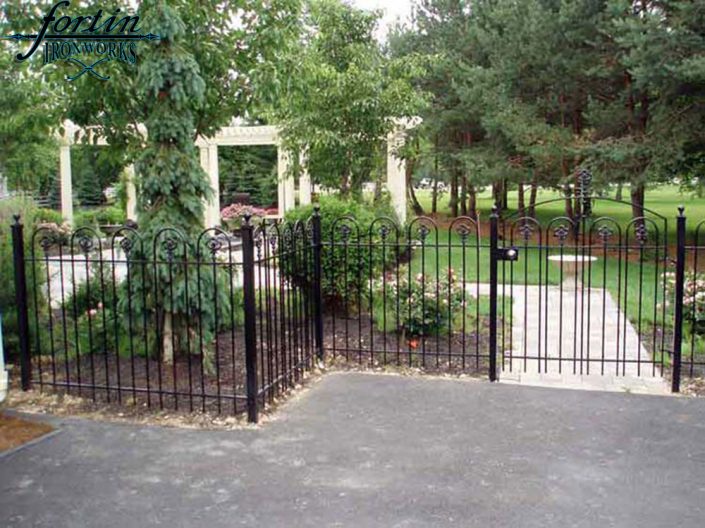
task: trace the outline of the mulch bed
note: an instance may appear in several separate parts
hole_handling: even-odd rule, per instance
[[[465,334],[457,332],[450,335],[434,335],[423,337],[406,337],[400,334],[380,332],[367,314],[358,316],[349,314],[347,318],[337,314],[335,319],[330,315],[324,316],[324,346],[327,356],[333,360],[336,366],[373,369],[388,366],[413,369],[428,373],[461,374],[476,376],[485,376],[488,371],[488,321],[482,321],[479,326],[479,336],[474,325],[467,327]]]
[[[137,355],[130,357],[117,357],[114,353],[86,355],[79,359],[70,357],[66,360],[62,350],[56,351],[54,366],[50,356],[43,356],[41,363],[42,380],[55,391],[71,396],[81,397],[103,404],[115,404],[177,411],[234,414],[246,412],[246,371],[244,331],[238,330],[219,333],[217,341],[217,352],[212,359],[212,367],[209,372],[202,355],[178,356],[171,365],[155,359]],[[283,347],[280,342],[275,346],[259,343],[258,348],[258,379],[260,387],[283,374],[284,367],[292,365],[294,352],[288,340]],[[279,383],[292,386],[300,377],[298,372]],[[38,377],[40,363],[34,361],[35,388],[41,388]],[[276,391],[272,390],[270,400],[289,387],[282,387]],[[296,351],[299,360],[303,352],[300,343]],[[138,336],[135,340],[135,351],[141,347]],[[271,350],[271,358],[263,350]],[[68,382],[75,386],[64,386]]]
[[[15,448],[52,431],[53,427],[47,423],[31,421],[15,417],[0,412],[0,453]]]

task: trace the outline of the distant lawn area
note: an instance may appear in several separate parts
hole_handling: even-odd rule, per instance
[[[632,249],[618,258],[613,250],[604,255],[601,248],[595,248],[592,254],[598,259],[583,272],[582,282],[594,288],[606,288],[632,320],[641,319],[648,323],[660,318],[660,313],[654,313],[654,308],[663,302],[662,274],[665,270],[662,251],[658,256],[654,250],[645,250],[643,261],[639,260],[638,250]],[[468,238],[464,252],[460,237],[455,233],[448,233],[447,227],[439,227],[438,235],[432,232],[427,239],[425,251],[417,247],[413,254],[411,265],[413,273],[435,274],[437,261],[440,275],[450,267],[470,284],[476,282],[489,283],[489,239],[485,236],[479,242],[480,248],[478,256],[475,237]],[[557,246],[548,252],[534,248],[526,249],[520,249],[520,259],[514,264],[500,264],[500,281],[507,285],[538,284],[559,285],[564,278],[558,265],[547,260],[548,254],[557,254],[561,251]],[[686,215],[690,217],[689,230],[693,232],[697,223],[705,218],[705,199],[681,193],[675,186],[663,186],[648,192],[645,206],[668,219],[669,244],[675,243],[675,219],[679,205],[686,205]],[[632,220],[630,205],[597,200],[594,206],[594,217],[608,216],[624,227]],[[559,200],[537,207],[537,219],[544,227],[553,219],[564,215],[564,201]],[[478,210],[482,224],[488,222],[492,201],[490,193],[485,191],[478,198]],[[449,218],[448,199],[447,193],[439,201],[439,225],[446,226],[444,219]],[[430,211],[431,191],[416,191],[423,207]],[[553,191],[540,191],[538,202],[560,198],[559,194]],[[517,192],[509,194],[509,205],[512,212],[516,211]],[[570,254],[576,251],[566,244],[565,253]],[[628,188],[623,190],[625,198],[629,196]],[[632,235],[631,246],[636,245]],[[487,229],[484,225],[482,230],[486,235]],[[551,241],[550,245],[557,245],[557,241]]]
[[[678,206],[683,204],[686,208],[685,214],[689,218],[688,225],[689,236],[693,233],[697,224],[705,218],[705,197],[700,198],[688,193],[683,193],[676,185],[663,185],[646,190],[645,207],[665,217],[668,222],[667,228],[670,240],[675,241],[675,219],[678,213]],[[564,203],[559,192],[551,190],[539,190],[537,203],[552,200],[556,201],[539,206],[536,211],[537,219],[544,227],[551,219],[565,215]],[[630,205],[600,200],[596,200],[594,206],[593,213],[595,217],[606,216],[612,218],[622,226],[626,226],[631,219],[631,210]],[[477,199],[478,211],[482,222],[487,222],[493,205],[490,189],[479,194]],[[428,215],[431,210],[432,194],[430,190],[420,190],[415,193]],[[440,216],[447,217],[450,213],[448,205],[448,193],[444,193],[438,200]],[[508,194],[509,207],[510,213],[516,211],[518,194],[515,190]],[[629,187],[624,187],[623,192],[623,200],[629,202]],[[610,198],[615,198],[615,191],[611,191],[604,196]],[[526,197],[528,206],[528,191]],[[702,236],[705,240],[705,231]]]

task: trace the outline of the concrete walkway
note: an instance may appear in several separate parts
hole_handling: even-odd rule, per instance
[[[511,307],[507,299],[504,310],[507,323],[503,330],[508,334],[499,346],[505,345],[503,370],[500,375],[500,381],[533,385],[598,390],[625,391],[654,394],[668,394],[671,389],[658,368],[651,363],[652,358],[638,337],[638,333],[607,290],[577,286],[572,281],[559,286],[516,285],[499,289],[499,294],[512,299]],[[480,295],[489,295],[489,284],[480,284]],[[471,294],[476,295],[477,287],[473,285],[467,288]],[[502,316],[501,299],[499,311]]]
[[[358,374],[330,374],[310,390],[286,404],[275,420],[258,428],[232,431],[202,431],[102,423],[73,419],[52,419],[62,430],[52,438],[0,459],[0,527],[54,527],[140,528],[150,526],[187,527],[383,527],[602,528],[701,527],[705,518],[705,400],[599,392],[563,391],[480,382]]]

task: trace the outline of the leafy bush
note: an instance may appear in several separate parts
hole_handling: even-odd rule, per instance
[[[459,327],[467,313],[466,306],[469,295],[464,294],[462,284],[458,282],[456,275],[451,268],[446,275],[436,278],[428,275],[418,274],[409,281],[408,270],[400,270],[399,281],[396,281],[396,276],[377,280],[373,287],[372,313],[376,324],[379,330],[402,332],[409,336],[421,336],[445,334]],[[399,310],[397,313],[397,296],[399,301]]]
[[[705,273],[686,273],[684,284],[683,300],[684,316],[685,323],[690,323],[692,332],[696,334],[705,334]],[[665,293],[666,307],[670,307],[675,294],[676,275],[673,271],[664,273],[666,289]]]
[[[101,225],[118,225],[123,224],[126,220],[126,212],[117,206],[109,206],[80,210],[74,216],[74,229],[86,228],[90,228],[97,231]]]
[[[123,208],[116,206],[109,206],[111,207],[100,208],[96,213],[96,218],[98,225],[119,225],[124,224],[127,219],[126,212]]]
[[[357,303],[358,295],[362,295],[369,286],[370,273],[375,278],[385,269],[395,264],[399,248],[396,245],[396,235],[393,229],[387,233],[386,245],[382,244],[382,226],[391,227],[389,222],[377,222],[370,238],[370,227],[377,217],[387,217],[396,221],[395,215],[389,203],[374,206],[359,201],[347,200],[334,196],[325,196],[320,199],[321,228],[323,240],[322,261],[322,278],[321,285],[324,298],[329,303],[345,302],[354,307]],[[312,205],[295,209],[287,214],[286,220],[290,222],[300,221],[305,222],[310,218],[314,210]],[[400,229],[399,245],[403,245],[403,229]]]
[[[57,210],[46,208],[40,208],[36,210],[35,219],[36,223],[46,223],[60,225],[63,223],[63,218],[61,212]]]

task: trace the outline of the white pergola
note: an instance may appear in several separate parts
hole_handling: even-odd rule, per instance
[[[279,132],[276,126],[231,126],[220,129],[213,138],[198,137],[195,143],[200,152],[200,162],[209,179],[213,192],[213,198],[205,204],[204,222],[206,227],[220,226],[220,208],[218,154],[218,146],[278,145],[277,171],[278,177],[278,215],[282,216],[289,210],[295,207],[296,182],[289,170],[290,154],[281,148]],[[87,140],[87,144],[103,146],[107,144],[103,138],[93,138],[91,130],[78,127],[68,120],[64,125],[64,132],[60,139],[60,176],[62,216],[66,222],[73,225],[73,191],[71,171],[71,145]],[[401,222],[406,220],[406,185],[405,162],[396,156],[397,149],[403,144],[406,130],[416,125],[417,120],[400,122],[396,130],[387,137],[387,186],[395,210]],[[311,204],[312,184],[302,156],[301,171],[298,181],[298,197],[300,205]],[[135,171],[131,164],[126,168],[127,178],[127,219],[136,220],[136,195],[134,183]],[[141,124],[138,129],[145,136],[146,131]]]

